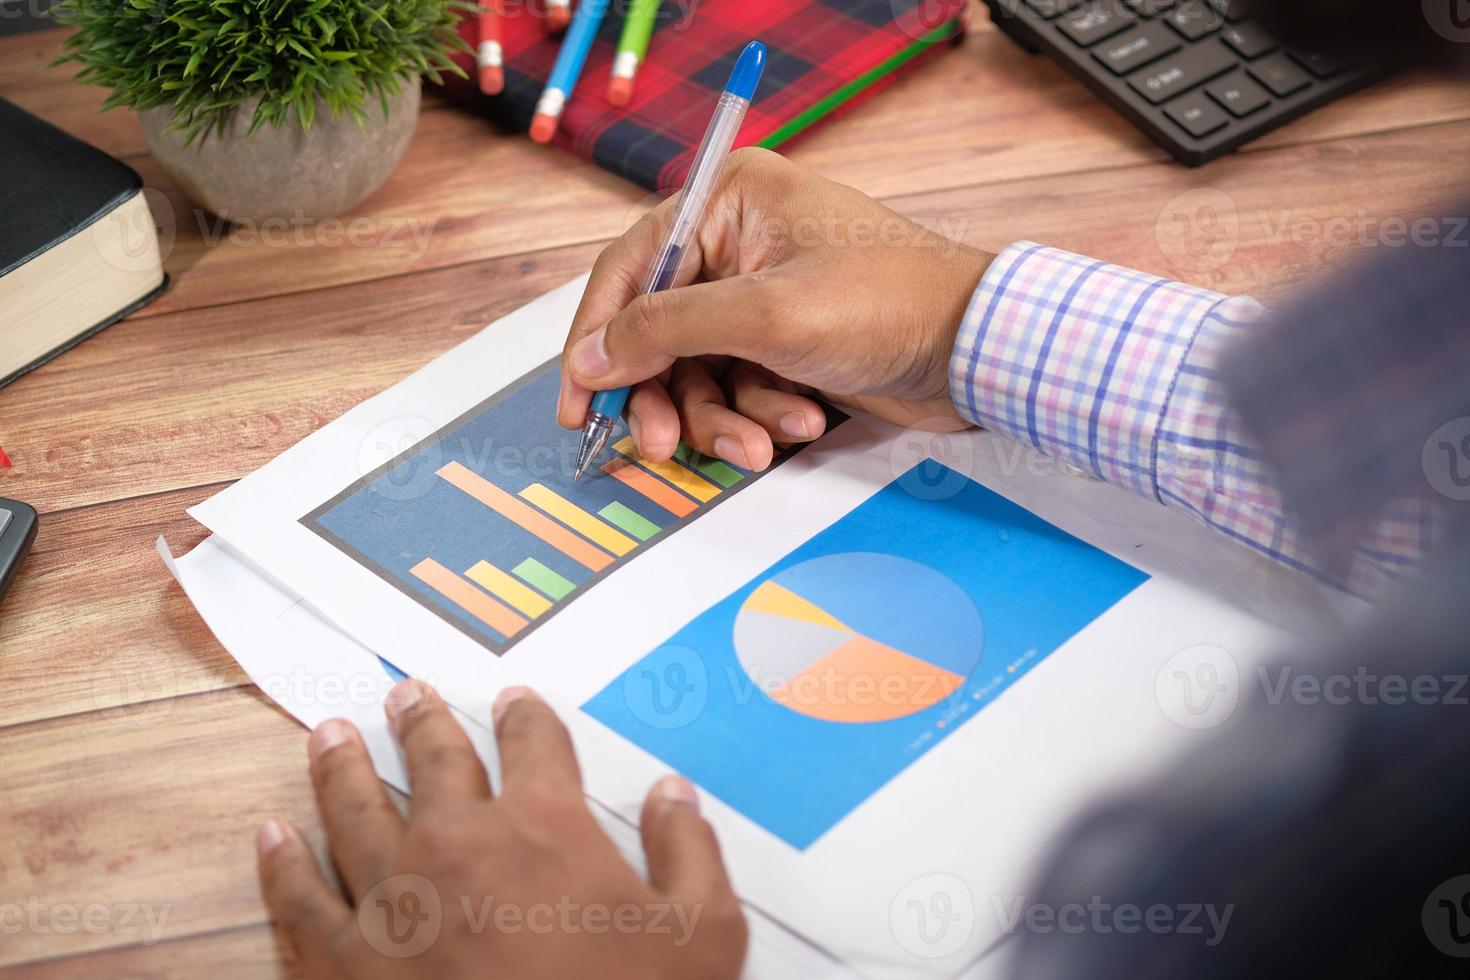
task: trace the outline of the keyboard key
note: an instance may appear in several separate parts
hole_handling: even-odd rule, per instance
[[[1129,79],[1129,85],[1150,102],[1157,105],[1188,89],[1207,81],[1237,66],[1237,60],[1227,48],[1212,41],[1168,57],[1158,63],[1134,73]]]
[[[1270,103],[1270,98],[1264,89],[1238,71],[1207,86],[1206,91],[1208,95],[1237,118],[1244,117],[1258,111]]]
[[[1294,63],[1282,52],[1277,52],[1250,64],[1247,69],[1253,77],[1264,85],[1278,97],[1285,97],[1299,91],[1312,83],[1309,75]]]
[[[1093,56],[1120,76],[1179,49],[1183,44],[1174,34],[1157,22],[1148,22],[1135,29],[1110,39],[1094,48]]]
[[[1223,17],[1227,20],[1233,22],[1245,19],[1249,14],[1248,4],[1242,0],[1209,0],[1212,7]]]
[[[1220,29],[1224,25],[1221,16],[1204,0],[1188,0],[1166,14],[1163,20],[1187,40],[1198,40]]]
[[[1270,52],[1278,47],[1276,40],[1262,29],[1251,23],[1228,25],[1221,34],[1222,39],[1240,54],[1243,58],[1253,59]]]
[[[1074,6],[1077,0],[1026,0],[1026,4],[1036,13],[1043,18],[1052,19]]]
[[[1059,29],[1079,45],[1088,47],[1123,30],[1136,20],[1136,16],[1113,0],[1103,0],[1087,4],[1069,13],[1057,22]]]
[[[1221,108],[1201,93],[1192,93],[1178,98],[1165,107],[1165,113],[1195,138],[1203,137],[1225,126],[1229,119]]]
[[[1337,74],[1344,70],[1347,66],[1342,62],[1324,55],[1300,51],[1294,49],[1289,52],[1293,60],[1305,67],[1318,78],[1325,79]]]
[[[1156,17],[1174,6],[1177,0],[1125,0],[1129,7],[1142,16],[1151,18]]]

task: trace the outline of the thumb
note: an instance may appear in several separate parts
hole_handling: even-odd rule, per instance
[[[734,899],[733,892],[713,829],[699,813],[696,789],[680,776],[668,776],[656,783],[645,801],[640,826],[651,882],[660,892],[682,900]]]
[[[778,281],[763,276],[747,275],[710,282],[705,282],[636,297],[605,326],[580,339],[568,352],[567,365],[575,382],[595,391],[630,385],[658,376],[679,358],[726,354],[766,364],[780,356],[771,346],[781,306],[774,297],[782,289]]]

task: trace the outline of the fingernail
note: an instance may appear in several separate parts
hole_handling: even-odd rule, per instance
[[[316,760],[332,749],[352,738],[352,728],[342,719],[330,719],[318,725],[312,732],[308,741],[308,752],[311,759]]]
[[[714,440],[713,447],[717,456],[738,467],[748,469],[749,463],[742,444],[737,439],[727,436],[719,436]]]
[[[581,340],[572,348],[569,358],[575,372],[584,379],[593,379],[601,376],[609,371],[610,365],[605,345],[605,330],[600,329]]]
[[[285,829],[278,820],[270,820],[259,828],[256,840],[258,856],[265,856],[285,842],[286,836]]]
[[[528,696],[533,696],[533,692],[530,688],[523,686],[511,686],[503,689],[498,695],[492,705],[492,722],[497,725],[511,704]]]
[[[699,811],[699,800],[697,792],[692,784],[686,779],[680,776],[673,775],[662,778],[654,787],[654,796],[666,802],[690,807],[696,811]]]
[[[641,425],[636,415],[630,413],[627,418],[627,424],[629,432],[635,444],[641,452],[644,447],[641,438]]]
[[[403,714],[422,700],[426,693],[426,687],[419,680],[410,678],[400,682],[391,689],[385,701],[385,711],[390,722],[395,725]]]
[[[783,433],[796,439],[807,439],[810,435],[810,429],[806,417],[800,413],[791,413],[782,417],[779,424]]]

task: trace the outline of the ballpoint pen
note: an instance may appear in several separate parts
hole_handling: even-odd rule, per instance
[[[736,61],[693,161],[671,223],[640,288],[640,295],[668,289],[676,279],[681,262],[697,231],[714,188],[751,101],[764,69],[766,49],[762,42],[752,41],[744,49]],[[599,391],[593,398],[581,437],[573,482],[582,476],[604,447],[628,399],[630,387]]]

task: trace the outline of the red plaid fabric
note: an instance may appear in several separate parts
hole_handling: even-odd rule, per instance
[[[566,149],[647,188],[668,192],[680,187],[736,56],[749,40],[762,40],[769,49],[766,71],[736,144],[774,146],[793,133],[782,128],[845,86],[912,49],[940,50],[935,42],[960,36],[968,10],[966,0],[664,0],[646,61],[640,66],[630,106],[620,110],[607,103],[606,94],[613,56],[630,0],[614,0],[564,114],[555,142]],[[491,98],[478,93],[472,56],[459,57],[471,80],[447,78],[445,90],[512,129],[527,131],[539,95],[558,52],[562,37],[546,34],[541,17],[522,0],[507,0],[502,29],[506,63],[504,93]],[[461,35],[474,46],[476,26],[472,17],[461,24]],[[860,95],[869,96],[887,78],[877,77]]]

